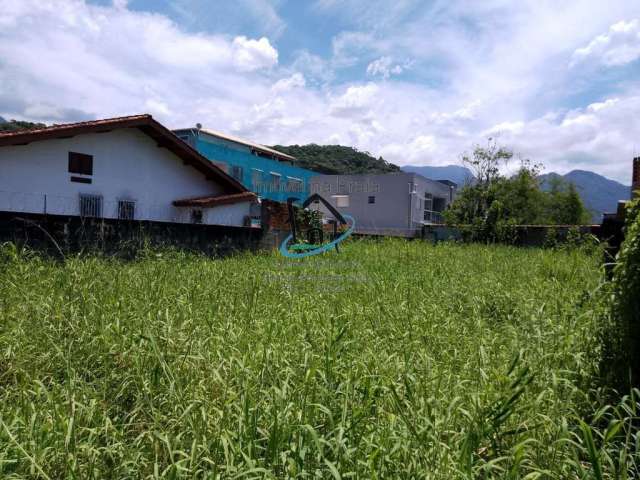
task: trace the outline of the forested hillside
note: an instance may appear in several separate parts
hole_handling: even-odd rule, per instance
[[[367,152],[359,151],[355,148],[338,145],[323,145],[309,144],[307,145],[294,145],[286,146],[278,145],[271,147],[281,152],[296,157],[298,161],[297,166],[326,174],[350,174],[399,172],[401,168],[388,162],[381,157],[375,158]]]
[[[47,126],[42,123],[36,123],[24,121],[14,120],[7,121],[0,116],[0,132],[18,131],[18,130],[43,128]]]

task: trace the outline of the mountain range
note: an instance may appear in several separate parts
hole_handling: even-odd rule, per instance
[[[630,186],[615,181],[590,171],[580,170],[574,170],[564,175],[553,172],[540,176],[541,186],[544,190],[550,189],[552,178],[557,178],[574,184],[585,206],[591,214],[593,223],[600,223],[602,219],[602,213],[616,212],[618,200],[628,200],[630,196]],[[474,177],[468,168],[457,165],[450,165],[441,167],[427,166],[403,166],[402,171],[414,172],[435,180],[444,179],[454,181],[460,186],[472,181]]]
[[[623,200],[629,200],[631,191],[630,186],[622,184],[590,171],[580,170],[574,170],[564,175],[560,175],[554,172],[540,176],[542,189],[550,189],[550,180],[553,178],[559,178],[575,185],[586,207],[591,212],[593,223],[601,223],[603,213],[607,213],[616,212],[618,201]]]

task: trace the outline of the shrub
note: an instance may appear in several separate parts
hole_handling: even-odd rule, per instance
[[[637,199],[629,205],[626,211],[625,238],[617,257],[610,286],[610,315],[608,327],[605,337],[605,352],[606,356],[604,363],[606,380],[621,391],[628,391],[629,387],[640,385],[640,203]]]

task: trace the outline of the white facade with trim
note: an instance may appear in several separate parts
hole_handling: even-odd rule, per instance
[[[177,207],[172,204],[176,200],[193,197],[223,195],[224,191],[221,185],[184,161],[175,153],[158,145],[157,141],[137,128],[117,128],[103,133],[83,133],[67,138],[51,138],[33,141],[24,145],[0,145],[0,211],[24,213],[81,216],[81,196],[100,202],[99,209],[84,201],[84,213],[98,213],[101,218],[121,218],[129,213],[121,202],[133,202],[133,219],[165,222],[190,223],[199,220],[204,224],[235,226],[245,226],[250,215],[253,200],[207,208]],[[92,156],[92,175],[87,175],[69,172],[69,151]]]

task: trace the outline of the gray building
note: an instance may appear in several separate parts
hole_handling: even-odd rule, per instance
[[[454,199],[456,192],[456,184],[449,181],[434,181],[415,173],[400,172],[387,174],[339,175],[320,175],[310,178],[310,192],[319,194],[336,208],[341,213],[351,215],[356,221],[356,233],[379,235],[392,235],[410,237],[416,235],[424,225],[442,223],[442,213]],[[317,208],[323,209],[320,203]]]

